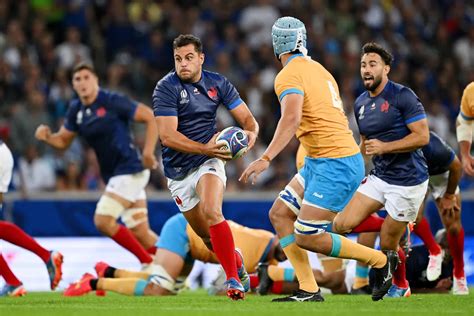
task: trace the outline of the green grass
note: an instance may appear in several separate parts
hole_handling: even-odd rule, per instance
[[[395,299],[372,302],[369,296],[331,295],[325,295],[326,302],[320,303],[270,303],[272,296],[260,296],[248,295],[245,301],[234,302],[224,297],[210,297],[203,291],[183,293],[174,297],[129,297],[109,294],[105,297],[98,297],[91,295],[73,298],[67,298],[58,293],[28,293],[24,298],[0,298],[0,315],[10,316],[23,315],[46,315],[50,316],[63,315],[88,315],[113,316],[130,315],[134,316],[145,315],[188,315],[192,316],[209,315],[217,315],[256,316],[269,315],[273,316],[282,315],[286,316],[299,315],[319,315],[323,316],[342,315],[354,316],[358,315],[373,316],[398,315],[402,316],[421,315],[431,316],[440,315],[474,315],[474,293],[467,296],[459,296],[435,294],[421,294],[402,299]]]

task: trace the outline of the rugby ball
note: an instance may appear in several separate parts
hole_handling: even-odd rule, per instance
[[[248,138],[246,133],[240,127],[231,126],[221,131],[218,135],[216,139],[216,144],[222,144],[222,148],[228,150],[232,155],[232,159],[236,159],[244,155],[248,148]]]

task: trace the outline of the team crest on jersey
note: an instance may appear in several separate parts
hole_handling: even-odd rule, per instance
[[[189,100],[187,91],[183,89],[180,94],[181,98],[180,103],[181,104],[189,103]]]
[[[214,100],[217,99],[218,93],[216,87],[211,87],[207,92],[207,93],[210,98]]]
[[[103,107],[101,107],[97,109],[96,114],[99,117],[104,117],[106,114],[106,109]]]
[[[381,106],[381,112],[386,113],[388,112],[390,106],[388,102],[389,101],[385,101]]]
[[[80,125],[81,123],[82,125],[83,117],[83,113],[84,112],[81,111],[77,112],[76,119],[76,124]]]

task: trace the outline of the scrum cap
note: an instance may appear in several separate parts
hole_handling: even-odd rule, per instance
[[[274,52],[277,58],[280,59],[282,54],[298,51],[303,54],[307,56],[306,41],[306,31],[304,23],[297,19],[293,17],[283,17],[276,20],[272,28],[272,41]]]

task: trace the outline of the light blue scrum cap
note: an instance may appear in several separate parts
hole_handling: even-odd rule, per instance
[[[273,49],[275,54],[278,59],[280,59],[282,54],[293,52],[297,50],[306,56],[307,55],[306,42],[306,30],[305,26],[303,22],[296,18],[287,16],[288,17],[283,17],[276,20],[272,27],[272,39]]]

